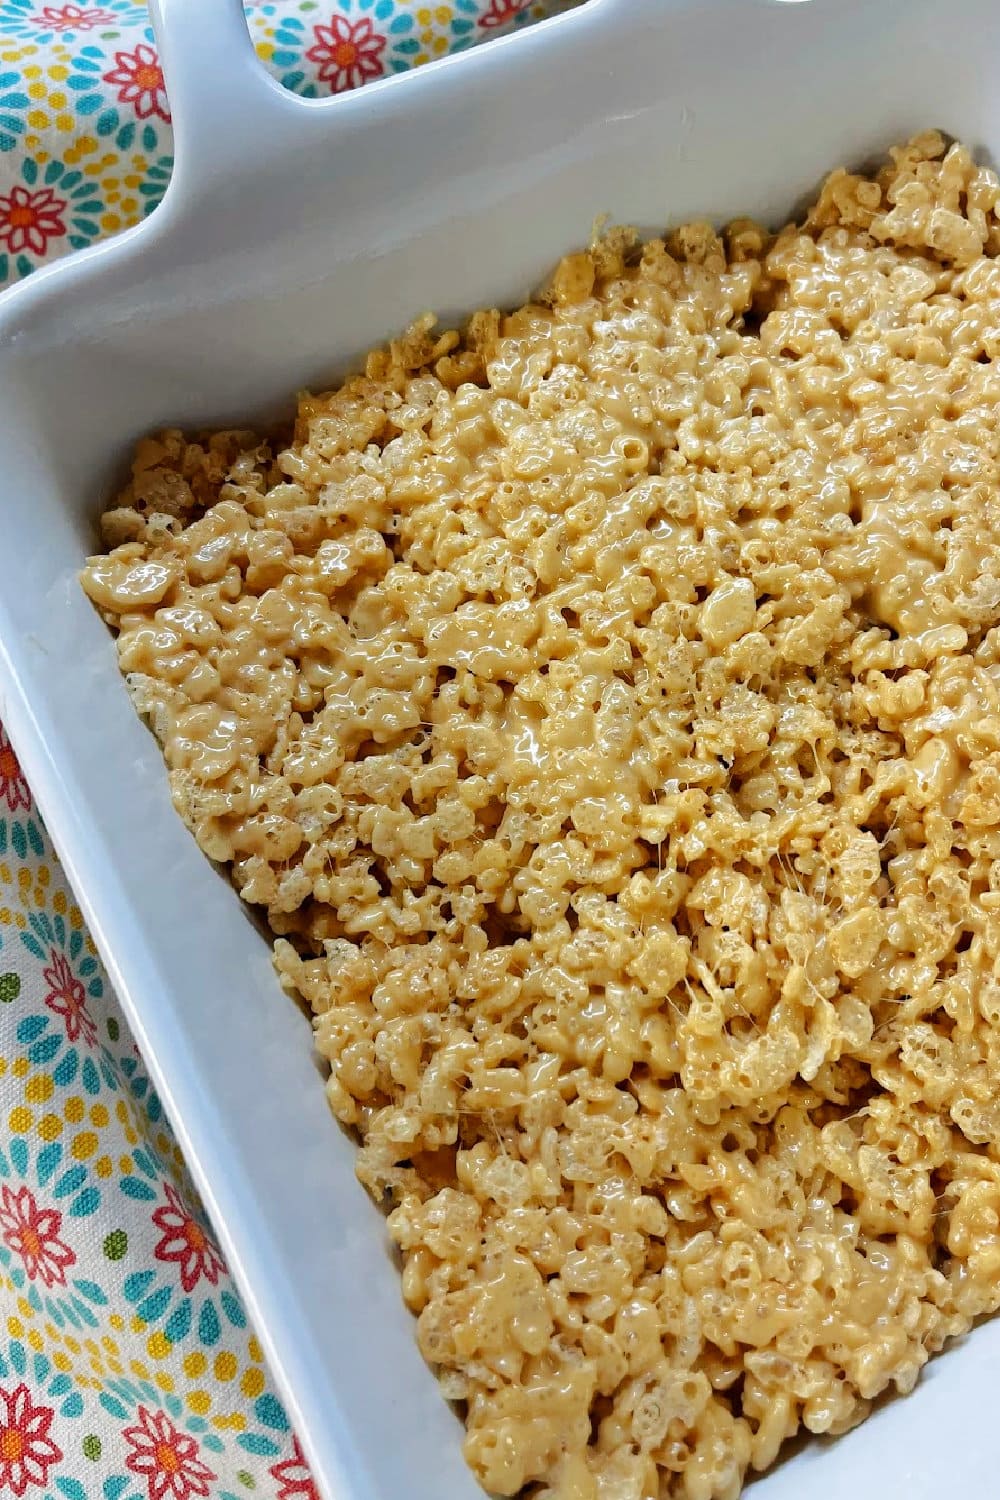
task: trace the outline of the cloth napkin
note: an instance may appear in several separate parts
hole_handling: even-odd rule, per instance
[[[318,1500],[318,1493],[164,1113],[55,854],[9,738],[0,724],[0,1494],[38,1500]],[[139,0],[44,4],[42,0],[0,0],[0,288],[47,262],[139,221],[161,201],[172,167],[170,109],[147,12]],[[344,91],[567,9],[574,0],[457,0],[425,6],[408,0],[251,0],[246,9],[258,53],[289,89],[309,97]]]

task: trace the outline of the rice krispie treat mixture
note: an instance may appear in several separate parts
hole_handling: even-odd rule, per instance
[[[238,431],[190,442],[174,431],[144,442],[83,585],[114,630],[130,693],[162,745],[178,812],[272,926],[281,981],[311,1004],[333,1111],[360,1136],[359,1176],[387,1207],[422,1350],[467,1416],[467,1458],[488,1491],[556,1500],[731,1500],[797,1430],[844,1432],[886,1387],[909,1391],[930,1353],[1000,1304],[1000,237],[996,176],[932,132],[899,149],[873,178],[833,172],[805,220],[773,237],[755,224],[690,225],[649,244],[618,230],[561,263],[545,296],[510,315],[481,311],[463,332],[438,332],[428,316],[333,394],[302,397],[294,430],[278,445]]]

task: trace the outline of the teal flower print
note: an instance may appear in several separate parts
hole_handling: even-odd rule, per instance
[[[0,242],[12,253],[31,251],[35,256],[44,257],[51,242],[64,238],[67,232],[64,215],[67,205],[49,187],[31,191],[19,184],[15,184],[8,195],[0,195]]]
[[[31,793],[9,739],[0,724],[0,858],[11,852],[20,860],[27,859],[29,852],[40,858],[44,849],[42,825],[36,816]],[[3,276],[3,242],[0,236],[0,281]],[[5,199],[0,196],[0,217]]]
[[[145,6],[136,0],[81,0],[77,3],[46,3],[42,0],[4,0],[0,13],[0,36],[8,36],[47,45],[56,40],[70,42],[80,37],[96,34],[108,38],[119,36],[122,27],[132,27],[146,23]]]
[[[149,1411],[144,1405],[138,1408],[138,1423],[124,1430],[122,1435],[130,1450],[124,1464],[130,1472],[143,1478],[147,1484],[150,1500],[191,1500],[195,1497],[207,1497],[210,1493],[210,1483],[218,1477],[200,1458],[200,1449],[195,1439],[179,1430],[164,1410]]]
[[[97,1097],[103,1087],[115,1095],[122,1089],[118,1069],[108,1049],[98,1042],[94,1007],[104,1000],[105,982],[96,958],[86,951],[82,931],[70,925],[60,913],[29,912],[26,928],[17,935],[25,951],[41,964],[45,989],[41,1008],[24,1013],[17,1022],[15,1038],[32,1066],[47,1068],[56,1087],[65,1088],[78,1081],[88,1096]]]
[[[335,14],[328,25],[317,24],[314,28],[315,43],[305,54],[306,59],[316,65],[318,82],[327,84],[333,93],[352,89],[384,73],[383,54],[387,40],[385,35],[376,31],[370,17],[364,16],[355,21]]]
[[[101,1195],[98,1188],[88,1184],[89,1175],[86,1167],[76,1161],[67,1166],[62,1144],[58,1140],[45,1144],[33,1155],[32,1144],[26,1136],[15,1133],[4,1149],[0,1148],[0,1181],[18,1184],[31,1181],[59,1206],[62,1220],[87,1218],[100,1207]]]
[[[69,1374],[54,1367],[53,1363],[44,1353],[36,1351],[30,1354],[20,1338],[12,1338],[0,1345],[0,1382],[8,1386],[22,1380],[30,1382],[36,1399],[43,1394],[64,1419],[78,1418],[83,1412],[84,1403]],[[69,1500],[85,1500],[82,1486],[74,1489],[75,1481],[61,1477],[57,1482],[58,1492]]]
[[[319,1494],[305,1458],[297,1435],[294,1435],[292,1456],[270,1467],[268,1473],[281,1485],[276,1500],[320,1500]]]
[[[479,18],[478,23],[480,27],[487,29],[494,29],[507,25],[526,14],[530,0],[492,0],[487,9]]]
[[[60,1141],[44,1144],[36,1155],[28,1138],[16,1134],[0,1153],[0,1203],[3,1213],[0,1241],[0,1266],[35,1312],[45,1312],[57,1328],[92,1329],[99,1326],[93,1308],[106,1306],[107,1298],[93,1280],[68,1274],[77,1263],[75,1225],[96,1213],[101,1203],[100,1190],[88,1181],[88,1170],[80,1163],[67,1164]]]
[[[14,813],[20,808],[30,812],[32,805],[32,799],[28,785],[9,739],[0,724],[0,804],[5,802],[9,812]]]
[[[40,1206],[27,1186],[13,1188],[4,1182],[0,1187],[0,1233],[6,1246],[21,1258],[27,1276],[32,1280],[39,1279],[47,1287],[66,1284],[66,1270],[76,1262],[76,1253],[60,1236],[63,1216],[58,1209]]]
[[[44,168],[31,156],[21,162],[22,187],[17,184],[7,196],[19,211],[19,221],[32,203],[36,206],[45,198],[43,206],[50,215],[54,204],[58,204],[60,230],[49,220],[40,244],[37,239],[17,240],[4,233],[4,225],[13,216],[0,197],[0,285],[12,276],[11,263],[17,275],[22,277],[30,273],[49,251],[53,240],[57,238],[73,249],[82,248],[100,235],[100,229],[95,216],[100,214],[102,206],[95,183],[78,170],[71,170],[62,161],[50,161]],[[32,845],[36,854],[42,856],[40,837],[38,845]],[[0,825],[3,810],[0,806]]]
[[[327,4],[321,19],[307,22],[294,15],[284,15],[277,27],[271,62],[285,87],[303,97],[312,98],[342,92],[392,72],[398,72],[412,66],[413,55],[419,51],[412,15],[398,9],[393,0],[343,0],[332,10]],[[302,3],[300,10],[306,12],[314,8]]]
[[[12,71],[0,71],[0,152],[12,151],[16,147],[18,138],[24,129],[24,114],[29,105],[29,98],[20,86],[20,75]]]
[[[48,1479],[48,1469],[62,1460],[64,1454],[48,1434],[55,1414],[53,1408],[36,1405],[28,1386],[22,1382],[13,1389],[0,1388],[0,1489],[10,1489],[16,1497],[23,1495],[28,1486],[45,1485]]]
[[[154,1250],[154,1257],[161,1262],[176,1262],[180,1268],[181,1282],[184,1292],[192,1292],[203,1278],[214,1286],[226,1269],[221,1253],[211,1237],[184,1204],[179,1195],[170,1183],[163,1183],[168,1203],[157,1208],[152,1215],[153,1224],[161,1231],[161,1237]]]
[[[62,1016],[68,1040],[73,1042],[82,1037],[88,1046],[93,1046],[97,1037],[97,1028],[87,1008],[85,990],[83,980],[77,976],[64,953],[52,948],[49,955],[49,965],[42,970],[47,989],[43,1002],[50,1011]]]
[[[117,51],[114,58],[115,68],[102,74],[102,81],[116,87],[118,102],[130,105],[138,118],[144,120],[156,115],[169,124],[170,116],[162,69],[156,49],[141,42],[134,51]]]
[[[143,217],[148,217],[162,200],[169,182],[173,167],[173,156],[165,155],[158,158],[148,169],[145,175],[145,179],[139,187],[139,193],[142,199],[142,207]]]
[[[64,916],[41,912],[29,914],[28,929],[20,933],[21,943],[32,956],[44,964],[42,975],[47,987],[43,1002],[49,1012],[62,1018],[67,1040],[72,1043],[82,1040],[88,1047],[93,1047],[97,1037],[97,1029],[87,1007],[87,998],[100,999],[104,992],[104,982],[96,959],[84,950],[85,946],[82,931],[68,925]],[[59,1048],[51,1043],[45,1050],[53,1057]],[[50,1057],[40,1057],[37,1061],[48,1061]]]
[[[66,88],[76,96],[73,102],[76,113],[85,118],[93,117],[96,136],[112,143],[122,153],[139,144],[144,152],[151,154],[159,151],[162,133],[169,141],[168,110],[158,59],[153,48],[142,43],[131,52],[89,44],[80,49],[73,62],[73,69],[66,81]],[[116,100],[109,99],[109,83],[115,88]]]
[[[188,1411],[177,1397],[157,1389],[150,1380],[137,1376],[108,1376],[98,1400],[101,1407],[120,1422],[126,1422],[144,1404],[155,1404],[164,1408],[171,1418],[187,1432],[197,1436],[202,1448],[217,1454],[224,1453],[225,1444],[218,1434],[211,1431],[207,1420]],[[281,1403],[270,1393],[266,1392],[254,1401],[250,1410],[258,1427],[249,1426],[236,1437],[236,1444],[245,1452],[258,1457],[275,1458],[281,1454],[291,1432],[290,1423]]]

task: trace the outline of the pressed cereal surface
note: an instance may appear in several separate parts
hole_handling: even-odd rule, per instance
[[[873,179],[834,171],[805,220],[773,237],[746,220],[718,235],[699,223],[647,244],[618,230],[562,262],[543,296],[509,316],[481,311],[461,334],[422,320],[338,391],[301,398],[293,431],[268,439],[242,432],[145,440],[83,583],[115,633],[129,690],[163,746],[176,805],[204,848],[270,920],[281,981],[311,1004],[332,1109],[360,1135],[359,1177],[388,1208],[421,1348],[467,1416],[466,1457],[489,1491],[573,1500],[731,1500],[796,1431],[843,1433],[886,1387],[909,1391],[930,1353],[1000,1303],[1000,925],[1000,440],[998,179],[932,131],[899,149]]]
[[[0,724],[0,1495],[37,1500],[317,1500],[316,1490],[155,1094],[58,864],[13,747]],[[172,163],[170,112],[145,6],[134,0],[46,4],[41,0],[0,0],[0,288],[46,262],[139,220],[162,198]],[[452,0],[436,6],[389,0],[259,0],[247,7],[259,52],[287,86],[302,94],[334,93],[568,8],[564,0]]]

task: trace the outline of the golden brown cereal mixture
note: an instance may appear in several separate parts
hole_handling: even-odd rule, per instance
[[[927,1357],[1000,1299],[1000,184],[963,149],[925,133],[870,179],[834,172],[805,221],[771,237],[754,224],[690,225],[645,245],[621,231],[563,262],[541,301],[440,335],[428,317],[333,394],[305,397],[283,449],[236,432],[191,444],[172,431],[139,446],[130,486],[104,522],[110,555],[90,560],[83,583],[117,634],[122,671],[164,749],[177,809],[248,901],[266,909],[283,983],[310,1001],[334,1113],[361,1135],[360,1178],[388,1202],[422,1350],[467,1414],[466,1456],[488,1491],[565,1500],[734,1500],[748,1469],[764,1470],[795,1431],[843,1432],[887,1386],[909,1391]]]

